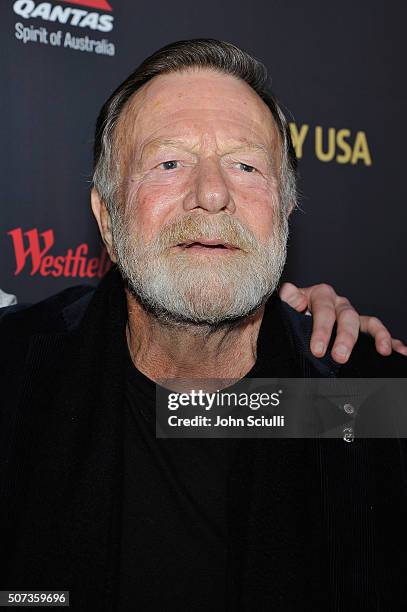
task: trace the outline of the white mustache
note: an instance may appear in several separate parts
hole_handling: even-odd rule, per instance
[[[162,251],[170,247],[189,242],[198,242],[202,240],[213,241],[230,245],[243,251],[252,251],[258,249],[258,242],[254,235],[238,221],[229,217],[220,218],[215,224],[206,217],[191,215],[187,217],[182,217],[164,228],[156,238],[151,246],[155,250]]]

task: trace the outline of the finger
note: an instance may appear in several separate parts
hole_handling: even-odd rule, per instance
[[[297,287],[292,283],[286,281],[281,287],[279,293],[280,298],[287,303],[293,308],[299,311],[303,311],[307,307],[308,301],[302,290]]]
[[[398,352],[403,355],[407,356],[407,346],[399,339],[392,339],[392,347],[394,351]]]
[[[337,331],[335,341],[331,353],[334,360],[338,363],[343,364],[347,362],[359,335],[360,327],[360,318],[357,312],[346,298],[339,297],[337,301],[336,313],[337,317]]]
[[[312,291],[308,293],[309,300],[308,301],[309,308],[313,315],[313,330],[311,338],[311,351],[317,357],[321,357],[325,354],[332,331],[334,325],[336,320],[336,312],[335,307],[336,299],[336,295],[332,288],[326,285],[318,285]]]
[[[387,356],[391,354],[392,350],[392,341],[391,334],[381,320],[376,317],[362,316],[361,318],[361,330],[366,333],[367,333],[373,337],[375,341],[376,350],[382,355]]]

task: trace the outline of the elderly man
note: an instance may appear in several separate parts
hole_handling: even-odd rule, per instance
[[[275,294],[286,257],[288,219],[296,203],[295,161],[286,120],[274,97],[265,88],[266,75],[263,65],[233,45],[207,38],[170,44],[144,61],[104,104],[97,124],[92,208],[114,266],[94,292],[84,287],[70,289],[31,307],[4,316],[2,339],[9,342],[2,390],[7,400],[2,415],[3,558],[2,589],[69,590],[73,610],[295,610],[390,609],[404,588],[398,575],[394,549],[406,559],[395,538],[404,530],[406,499],[404,446],[379,444],[370,465],[367,445],[331,440],[318,447],[313,440],[156,439],[154,430],[155,382],[165,378],[189,378],[406,376],[407,360],[400,355],[377,356],[369,338],[361,334],[349,359],[345,353],[335,361],[323,345],[310,352],[311,320],[283,303]]]

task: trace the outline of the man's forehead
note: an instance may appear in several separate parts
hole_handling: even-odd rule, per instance
[[[132,95],[122,112],[117,127],[122,136],[120,145],[122,149],[125,140],[138,148],[146,146],[160,147],[160,138],[155,138],[160,133],[161,141],[167,141],[168,145],[176,143],[176,135],[180,136],[179,140],[187,140],[188,129],[182,130],[183,120],[194,126],[202,117],[213,118],[218,124],[223,117],[232,119],[244,134],[234,134],[226,132],[222,134],[222,142],[227,141],[231,147],[251,147],[258,150],[278,147],[280,139],[279,131],[268,107],[256,92],[245,82],[231,75],[204,69],[200,69],[192,72],[187,71],[164,74],[153,78]],[[179,116],[181,121],[174,133],[172,119],[176,120]]]
[[[148,123],[149,119],[155,120],[165,113],[171,113],[179,109],[185,111],[201,110],[217,112],[222,111],[242,113],[250,119],[261,122],[268,118],[272,119],[271,112],[269,108],[256,92],[243,80],[232,75],[218,72],[213,70],[201,68],[193,71],[187,70],[159,75],[150,80],[131,96],[127,104],[127,116],[140,123]]]

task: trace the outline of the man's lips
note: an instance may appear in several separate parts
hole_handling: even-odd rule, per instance
[[[238,247],[229,243],[216,239],[209,240],[204,238],[196,240],[188,240],[178,244],[177,246],[184,248],[191,248],[196,249],[194,248],[212,249],[216,248],[219,249],[238,250]]]

